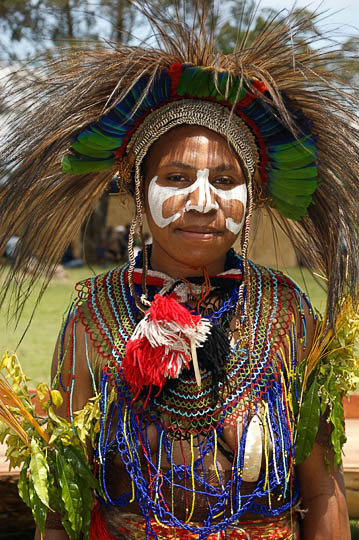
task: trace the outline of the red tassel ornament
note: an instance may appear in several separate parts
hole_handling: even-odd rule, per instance
[[[177,378],[183,370],[189,367],[189,361],[193,359],[197,382],[200,385],[200,377],[196,355],[196,348],[202,346],[206,340],[211,328],[211,323],[199,315],[192,314],[182,305],[177,300],[178,296],[174,293],[165,296],[155,295],[153,302],[143,318],[137,326],[126,347],[126,354],[122,365],[125,378],[131,387],[131,391],[138,393],[143,387],[153,385],[162,388],[168,378]]]
[[[89,540],[117,540],[108,530],[107,525],[102,513],[100,503],[97,502],[96,506],[93,509],[91,515],[91,519],[89,536]]]

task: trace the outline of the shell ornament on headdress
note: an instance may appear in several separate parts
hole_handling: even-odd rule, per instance
[[[175,126],[194,123],[214,130],[228,140],[237,154],[252,190],[254,206],[266,206],[290,237],[301,261],[328,279],[328,321],[334,325],[339,298],[348,292],[355,297],[358,283],[358,233],[359,213],[357,201],[359,171],[357,103],[356,94],[334,76],[333,64],[341,59],[332,50],[326,51],[313,42],[322,37],[300,39],[312,23],[305,14],[270,20],[247,49],[245,41],[238,44],[234,53],[226,55],[215,49],[215,31],[208,31],[205,10],[198,10],[190,24],[174,20],[144,3],[138,8],[156,30],[160,46],[115,46],[103,49],[62,51],[60,58],[37,68],[37,77],[30,80],[26,94],[28,102],[21,114],[16,114],[24,104],[23,89],[13,96],[12,126],[2,153],[4,181],[0,196],[0,212],[3,226],[0,247],[4,246],[8,238],[21,230],[19,256],[15,261],[8,279],[10,284],[15,274],[20,275],[15,284],[19,309],[37,277],[50,276],[53,267],[95,207],[101,195],[108,190],[111,179],[115,177],[120,190],[130,190],[140,205],[141,164],[151,144]],[[132,230],[132,240],[141,217],[137,208]],[[24,281],[30,265],[33,277],[30,284]]]

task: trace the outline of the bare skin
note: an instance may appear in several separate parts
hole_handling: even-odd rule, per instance
[[[309,457],[301,464],[297,468],[297,472],[299,481],[302,500],[302,507],[308,509],[302,524],[302,531],[301,538],[305,540],[317,540],[340,539],[349,540],[351,537],[347,507],[345,497],[345,489],[342,471],[338,469],[333,471],[333,467],[329,473],[326,467],[324,457],[326,454],[326,448],[316,443]],[[329,454],[329,462],[333,456]]]
[[[231,148],[220,136],[204,128],[184,126],[170,132],[151,148],[145,163],[145,190],[144,204],[153,239],[152,267],[173,277],[201,276],[206,265],[210,276],[223,271],[227,252],[237,237],[225,227],[225,218],[232,217],[239,223],[244,209],[237,200],[228,205],[218,200],[218,208],[205,213],[194,210],[184,211],[183,200],[168,200],[163,209],[163,218],[178,212],[180,216],[177,220],[165,227],[159,227],[154,220],[149,207],[147,193],[151,179],[156,176],[162,185],[183,187],[195,182],[197,170],[209,169],[209,181],[228,189],[242,184],[245,180],[240,164]],[[350,532],[341,471],[327,472],[323,457],[325,448],[316,443],[313,451],[304,463],[297,467],[302,499],[302,508],[308,509],[302,524],[301,540],[350,540]],[[77,364],[73,409],[81,409],[92,394],[91,378],[88,371],[83,342],[84,329],[79,321],[76,326]],[[65,531],[45,530],[44,540],[68,540]],[[305,357],[309,349],[313,328],[312,317],[307,313],[308,341],[307,350],[299,350],[299,360]],[[125,490],[123,466],[120,460],[115,460],[118,471],[117,486]],[[229,426],[225,431],[225,439],[230,448],[236,444],[233,430]],[[190,196],[190,204],[196,206],[199,194],[195,190]],[[63,404],[57,413],[66,417],[66,408]],[[151,448],[154,453],[157,437],[155,432]],[[57,354],[54,354],[53,376],[56,370]],[[64,372],[69,368],[69,359],[65,357]],[[228,464],[222,461],[223,468],[227,468]],[[40,540],[39,531],[34,538]]]

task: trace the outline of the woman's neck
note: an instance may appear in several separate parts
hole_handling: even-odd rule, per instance
[[[224,271],[225,267],[226,256],[210,261],[205,261],[203,266],[193,266],[190,264],[179,259],[177,260],[167,254],[165,250],[160,245],[153,244],[150,261],[152,269],[164,273],[173,278],[186,278],[190,277],[203,276],[205,267],[206,267],[209,275],[217,275]]]

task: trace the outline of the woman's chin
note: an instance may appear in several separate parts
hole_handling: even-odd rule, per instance
[[[183,233],[175,233],[159,235],[154,230],[153,235],[152,253],[151,262],[152,268],[174,276],[183,277],[191,275],[203,275],[203,268],[207,267],[208,271],[212,276],[223,271],[228,250],[231,248],[236,238],[232,233],[222,234],[217,234],[209,232],[189,231]]]

